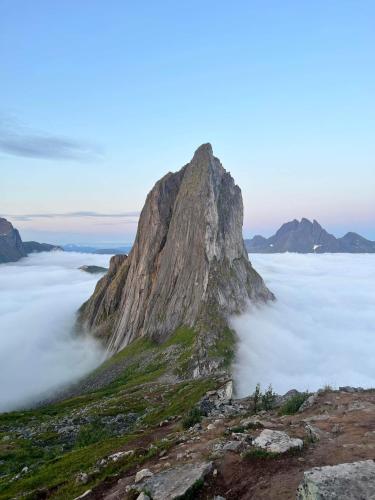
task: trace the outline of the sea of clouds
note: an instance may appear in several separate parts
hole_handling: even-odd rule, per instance
[[[100,275],[92,275],[77,269],[83,265],[95,265],[107,267],[110,256],[61,252],[51,252],[32,255],[16,263],[0,264],[0,411],[6,411],[27,405],[57,388],[77,379],[97,366],[104,358],[104,352],[94,340],[75,336],[73,332],[76,311],[91,294]]]
[[[234,369],[237,392],[241,397],[252,393],[258,381],[265,389],[270,382],[276,392],[283,393],[293,388],[300,390],[315,390],[327,384],[334,386],[345,385],[375,387],[375,255],[328,254],[322,255],[277,254],[273,255],[251,255],[251,260],[277,298],[276,302],[250,309],[247,314],[231,319],[239,339]],[[93,339],[74,336],[73,331],[76,310],[91,294],[99,277],[77,270],[82,265],[108,266],[109,256],[62,252],[52,252],[32,255],[16,263],[0,265],[0,411],[6,411],[30,405],[58,388],[78,379],[100,364],[106,355]]]
[[[255,385],[259,382],[264,390],[271,383],[275,391],[281,394],[293,388],[300,390],[316,390],[328,384],[334,387],[345,385],[368,387],[375,387],[375,255],[333,254],[316,255],[286,254],[263,255],[253,254],[250,258],[255,269],[260,273],[277,298],[276,302],[259,307],[254,307],[245,315],[231,320],[239,338],[238,349],[235,367],[235,380],[239,396],[246,396],[254,391]]]

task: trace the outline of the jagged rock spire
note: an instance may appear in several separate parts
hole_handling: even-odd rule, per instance
[[[109,277],[104,277],[91,298],[81,309],[79,320],[98,335],[104,337],[110,350],[118,351],[140,336],[146,336],[161,343],[181,325],[192,327],[198,331],[209,330],[218,324],[218,318],[225,321],[227,316],[244,310],[249,300],[267,300],[273,297],[249,262],[242,238],[243,208],[241,192],[231,176],[214,156],[210,144],[203,144],[196,151],[191,161],[176,173],[169,173],[156,183],[148,195],[140,217],[135,243],[129,255],[114,272],[110,269]]]

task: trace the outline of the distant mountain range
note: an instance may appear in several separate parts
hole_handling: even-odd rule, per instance
[[[368,240],[354,232],[348,232],[345,236],[338,238],[328,232],[315,220],[311,221],[303,217],[300,222],[295,219],[282,225],[278,231],[272,236],[268,238],[258,235],[255,236],[251,239],[246,239],[245,244],[246,248],[249,253],[282,253],[286,252],[307,253],[375,253],[375,242]]]
[[[28,242],[23,242],[17,229],[15,229],[11,223],[4,218],[0,218],[0,263],[15,262],[31,253],[50,251],[63,249],[61,247],[44,243],[40,243],[32,241]]]
[[[328,232],[315,220],[311,221],[303,217],[300,222],[295,219],[282,225],[274,235],[268,238],[259,235],[244,240],[246,248],[249,253],[282,253],[286,252],[307,253],[375,253],[375,242],[367,239],[354,232],[348,232],[345,236],[338,238]],[[14,262],[32,253],[60,250],[60,251],[111,255],[128,254],[131,249],[130,245],[111,248],[100,248],[92,246],[84,246],[73,244],[68,244],[60,246],[32,241],[23,242],[19,233],[8,220],[0,217],[0,263]]]
[[[0,217],[0,263],[15,262],[22,258],[32,253],[46,252],[58,250],[70,252],[89,253],[108,255],[119,254],[128,254],[132,246],[124,246],[113,248],[102,248],[69,244],[61,246],[51,244],[32,241],[23,242],[18,230],[6,219]]]

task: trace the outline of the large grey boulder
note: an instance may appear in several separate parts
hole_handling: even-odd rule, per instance
[[[212,462],[189,463],[179,467],[169,469],[146,479],[135,486],[138,491],[145,491],[149,494],[153,500],[172,500],[181,498],[189,492],[190,494],[194,488],[199,486],[201,481],[212,471]]]
[[[297,491],[297,500],[375,500],[375,462],[371,460],[314,468],[304,473],[304,478]]]
[[[274,297],[249,262],[242,235],[243,207],[241,192],[231,176],[214,156],[210,144],[203,144],[195,153],[193,159],[178,172],[168,174],[158,181],[148,195],[140,217],[135,243],[127,259],[100,281],[91,299],[83,305],[80,311],[80,323],[91,332],[104,339],[110,351],[117,352],[139,337],[147,337],[159,343],[163,342],[181,326],[191,327],[203,334],[197,343],[203,344],[202,351],[206,348],[206,339],[210,342],[228,326],[226,316],[244,311],[249,301],[266,301]],[[193,376],[201,376],[205,371],[205,367],[199,367]],[[212,364],[211,368],[216,369],[217,365]]]
[[[261,432],[261,433],[253,442],[254,446],[261,448],[273,453],[284,453],[292,449],[301,449],[303,446],[303,441],[298,438],[291,438],[286,432],[274,430],[266,429]]]

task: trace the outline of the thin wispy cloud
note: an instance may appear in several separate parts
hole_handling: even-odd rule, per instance
[[[38,159],[69,160],[86,161],[102,157],[102,152],[98,146],[82,141],[33,130],[26,127],[14,119],[10,119],[5,117],[0,117],[0,152],[7,155]]]
[[[113,213],[105,213],[93,211],[75,211],[77,212],[55,213],[41,213],[23,214],[17,215],[7,214],[3,215],[10,218],[15,221],[31,221],[37,219],[43,218],[47,219],[60,218],[122,218],[138,218],[141,212],[137,211],[121,212]]]

